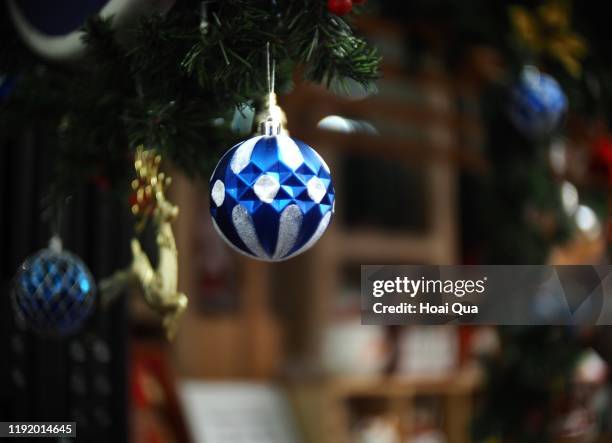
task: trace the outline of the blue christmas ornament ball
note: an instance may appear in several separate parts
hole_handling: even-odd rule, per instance
[[[58,336],[65,336],[75,332],[80,328],[93,311],[96,294],[95,282],[85,264],[77,257],[69,252],[48,248],[40,251],[27,259],[21,266],[16,277],[14,292],[14,305],[17,316],[36,332],[43,335]]]
[[[565,95],[557,81],[549,75],[541,72],[536,67],[528,66],[523,69],[519,80],[512,89],[509,108],[509,116],[512,122],[521,133],[529,137],[541,137],[549,135],[558,127],[567,110],[568,102]]]
[[[213,224],[223,239],[236,250],[251,257],[267,261],[282,261],[308,250],[322,236],[329,224],[334,211],[334,190],[329,168],[316,151],[304,143],[283,133],[255,136],[234,146],[220,160],[210,180],[210,206]]]
[[[2,104],[10,95],[14,87],[15,81],[14,77],[7,76],[1,73],[0,74],[0,104]]]

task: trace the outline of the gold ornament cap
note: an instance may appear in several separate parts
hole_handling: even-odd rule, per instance
[[[258,115],[259,131],[261,135],[270,136],[278,135],[282,133],[287,134],[287,130],[284,128],[287,120],[284,112],[277,103],[277,98],[276,93],[272,92],[267,95],[267,105],[264,111]]]

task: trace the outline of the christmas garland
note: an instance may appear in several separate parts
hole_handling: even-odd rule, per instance
[[[52,65],[32,56],[20,42],[9,20],[7,11],[0,11],[0,36],[4,42],[0,54],[0,71],[17,79],[15,87],[3,105],[0,117],[1,138],[15,137],[24,131],[24,122],[34,121],[58,139],[60,153],[59,188],[77,184],[84,178],[124,183],[131,171],[130,154],[138,145],[152,146],[188,173],[207,176],[219,153],[240,136],[231,122],[250,114],[250,109],[266,92],[266,44],[276,62],[279,91],[287,90],[293,73],[299,68],[307,79],[330,86],[352,79],[369,90],[378,75],[379,55],[361,38],[356,36],[346,19],[331,12],[326,2],[318,0],[288,1],[261,1],[231,0],[208,3],[204,12],[200,1],[187,0],[176,3],[168,13],[145,16],[129,29],[114,29],[112,19],[91,18],[85,26],[86,57],[78,67]]]

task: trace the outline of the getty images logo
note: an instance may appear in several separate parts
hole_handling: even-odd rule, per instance
[[[402,277],[398,276],[393,279],[385,279],[373,280],[372,285],[372,295],[377,298],[382,297],[387,294],[403,294],[413,298],[420,294],[438,294],[453,295],[460,298],[467,295],[478,294],[483,294],[486,289],[487,276],[480,279],[430,279],[423,277],[417,279],[413,279],[406,276]]]

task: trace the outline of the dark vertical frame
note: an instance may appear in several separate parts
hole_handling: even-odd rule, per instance
[[[30,254],[47,245],[50,231],[48,224],[41,217],[43,199],[49,188],[54,168],[55,148],[47,135],[30,129],[20,140],[13,140],[0,147],[0,349],[2,353],[0,360],[0,420],[63,421],[76,419],[79,441],[98,442],[128,442],[128,408],[127,369],[128,331],[125,300],[121,298],[106,311],[98,307],[85,329],[75,336],[60,340],[39,337],[15,324],[10,295],[13,277],[20,263]],[[84,184],[74,194],[64,213],[62,235],[65,247],[80,256],[88,265],[97,281],[129,261],[130,216],[119,198],[111,192],[99,189],[94,184]]]

